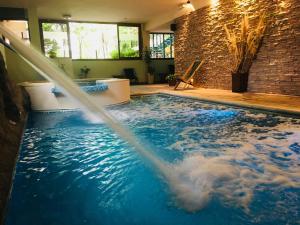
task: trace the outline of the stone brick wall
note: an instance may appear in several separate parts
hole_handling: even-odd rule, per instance
[[[243,13],[247,12],[250,18],[250,24],[257,22],[258,15],[265,12],[273,18],[270,22],[264,38],[262,46],[258,54],[257,58],[254,62],[250,71],[248,90],[252,92],[273,93],[293,95],[300,95],[300,0],[220,0],[214,5],[199,9],[192,13],[181,17],[176,20],[177,26],[177,30],[175,33],[175,63],[176,73],[183,73],[196,56],[205,59],[205,64],[195,77],[196,85],[205,88],[231,89],[230,57],[225,43],[226,37],[223,27],[225,23],[230,28],[234,28],[239,29],[241,18]]]

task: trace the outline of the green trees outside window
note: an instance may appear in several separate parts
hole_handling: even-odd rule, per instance
[[[50,23],[46,22],[48,23],[42,23],[42,29],[43,43],[44,51],[46,56],[54,58],[55,57],[70,57],[69,52],[69,45],[67,24],[63,23]]]
[[[113,53],[118,50],[118,38],[117,25],[113,24],[84,23],[80,23],[70,22],[70,33],[71,43],[72,59],[110,59],[114,58]]]
[[[121,24],[99,23],[77,22],[55,22],[41,21],[41,27],[43,38],[43,44],[45,55],[49,57],[71,57],[74,59],[111,59],[134,58],[140,58],[140,25],[125,25]]]
[[[119,26],[119,37],[120,53],[120,57],[131,58],[138,57],[140,56],[139,41],[139,27],[123,26]]]

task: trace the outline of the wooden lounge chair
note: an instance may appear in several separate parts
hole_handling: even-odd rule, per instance
[[[193,85],[193,77],[203,64],[204,63],[203,59],[202,61],[198,60],[195,60],[188,68],[184,75],[178,76],[176,76],[176,83],[174,89],[175,90],[176,90],[181,82],[185,83],[184,89],[185,88],[189,85]]]

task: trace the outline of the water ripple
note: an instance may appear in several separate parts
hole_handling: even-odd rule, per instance
[[[103,124],[95,124],[88,121],[80,112],[31,113],[24,136],[20,158],[18,162],[6,225],[50,225],[55,224],[64,225],[99,224],[107,225],[170,224],[174,225],[187,224],[229,225],[248,224],[297,224],[300,219],[300,187],[299,163],[300,159],[300,119],[271,113],[243,109],[164,95],[135,97],[130,104],[110,107],[109,110],[124,124],[132,128],[141,141],[150,143],[155,154],[172,164],[177,172],[187,171],[198,183],[199,193],[207,198],[202,210],[191,214],[183,210],[166,184],[131,148]],[[200,200],[197,195],[193,200]]]

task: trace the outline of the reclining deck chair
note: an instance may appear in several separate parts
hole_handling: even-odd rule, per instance
[[[176,83],[174,89],[175,90],[176,90],[181,82],[185,83],[184,89],[185,88],[189,85],[193,85],[192,78],[193,80],[193,77],[203,64],[204,63],[203,59],[202,61],[198,60],[195,60],[188,68],[184,74],[180,76],[176,76]]]

